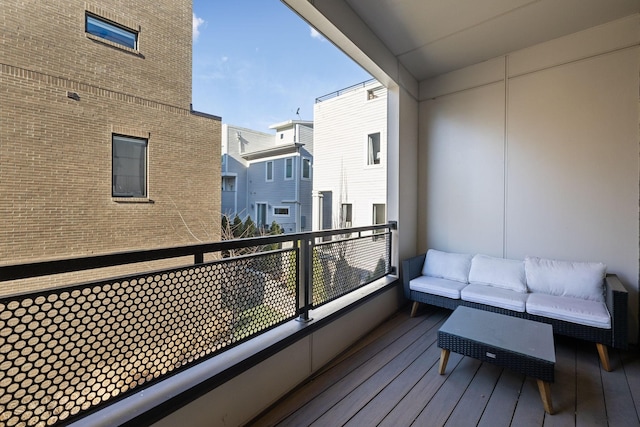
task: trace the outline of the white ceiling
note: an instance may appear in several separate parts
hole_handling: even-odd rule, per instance
[[[344,0],[418,81],[473,64],[549,40],[636,13],[640,12],[640,0]]]

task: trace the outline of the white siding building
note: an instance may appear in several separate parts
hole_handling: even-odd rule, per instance
[[[386,222],[386,195],[387,191],[386,178],[387,90],[377,81],[371,80],[317,99],[314,108],[314,138],[313,225],[314,230],[361,226]]]

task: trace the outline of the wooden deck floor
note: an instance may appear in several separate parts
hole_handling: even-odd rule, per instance
[[[437,330],[451,312],[446,310],[424,308],[418,316],[410,319],[408,310],[398,314],[372,332],[344,354],[249,425],[256,426],[480,426],[640,426],[640,359],[637,353],[609,350],[613,372],[601,370],[595,345],[556,335],[556,356],[555,381],[551,386],[555,415],[545,414],[535,380],[477,360],[451,353],[446,374],[438,375],[440,350],[437,346]]]

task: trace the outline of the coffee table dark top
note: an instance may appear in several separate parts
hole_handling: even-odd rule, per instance
[[[555,363],[555,351],[552,326],[547,324],[486,311],[459,305],[442,326],[439,332],[486,344],[491,346],[553,363]]]

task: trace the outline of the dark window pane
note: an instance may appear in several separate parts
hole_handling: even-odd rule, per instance
[[[113,135],[113,159],[112,168],[113,172],[112,193],[113,197],[146,197],[146,160],[147,140],[135,138]]]

